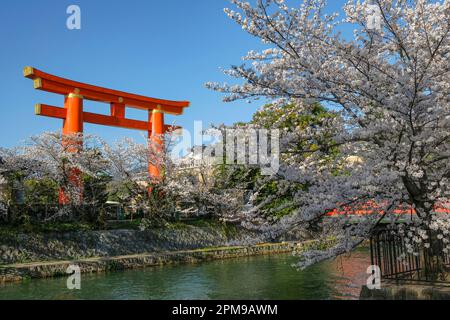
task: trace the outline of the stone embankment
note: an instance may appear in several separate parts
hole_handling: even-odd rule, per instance
[[[178,251],[171,251],[107,257],[99,257],[76,260],[35,262],[0,266],[0,282],[8,282],[21,281],[25,279],[36,278],[43,278],[61,276],[67,276],[66,271],[71,265],[77,265],[80,269],[81,273],[94,273],[137,268],[174,264],[187,263],[196,263],[204,261],[259,255],[286,253],[305,248],[311,244],[311,242],[298,243],[294,242],[260,244],[249,246],[234,246],[219,248],[212,248]]]
[[[363,286],[360,296],[360,300],[450,300],[450,285],[442,283],[423,283],[407,282],[383,281],[381,284],[381,289],[377,290],[369,290],[367,286]]]
[[[0,234],[0,282],[17,281],[28,278],[40,278],[65,275],[69,265],[78,265],[82,272],[91,273],[177,263],[187,263],[226,258],[289,252],[295,248],[306,247],[312,242],[306,242],[301,246],[297,246],[297,242],[289,242],[301,238],[294,234],[281,239],[276,239],[278,243],[257,244],[268,240],[257,234],[252,234],[248,231],[237,229],[222,229],[217,227],[202,227],[187,225],[179,228],[165,228],[141,231],[137,230],[80,231],[74,232],[35,234]]]
[[[39,261],[74,260],[96,257],[105,257],[138,254],[149,252],[180,251],[211,247],[250,245],[262,242],[273,242],[292,241],[302,239],[301,235],[291,234],[281,238],[268,241],[267,237],[242,229],[217,226],[202,226],[182,225],[181,227],[140,230],[125,229],[121,230],[88,231],[18,234],[12,232],[8,234],[0,233],[0,265]]]

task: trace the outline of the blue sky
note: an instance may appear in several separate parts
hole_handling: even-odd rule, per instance
[[[244,101],[223,104],[221,94],[205,89],[203,84],[208,81],[228,81],[219,68],[241,63],[240,58],[249,50],[262,48],[260,42],[246,33],[223,13],[223,8],[229,6],[228,0],[116,0],[112,1],[102,0],[37,0],[2,1],[0,15],[0,93],[0,147],[9,147],[19,144],[28,137],[44,131],[56,131],[61,129],[63,120],[34,116],[34,103],[44,103],[63,107],[61,96],[34,90],[32,82],[21,75],[23,67],[29,65],[50,73],[75,80],[119,90],[165,99],[191,101],[191,105],[181,117],[168,116],[166,122],[178,124],[192,131],[194,120],[202,120],[205,125],[249,120],[258,107],[257,103],[248,104]],[[85,132],[96,134],[111,142],[124,136],[140,138],[142,133],[130,130],[85,124]],[[71,3],[81,7],[82,30],[68,30],[66,26],[66,9]],[[85,110],[104,114],[109,111],[109,105],[85,101]],[[127,118],[147,119],[144,111],[127,109]],[[344,0],[330,1],[332,9],[342,6]]]

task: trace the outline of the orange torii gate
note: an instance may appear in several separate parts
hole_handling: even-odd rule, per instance
[[[83,123],[88,123],[140,130],[148,132],[148,137],[162,146],[163,141],[158,137],[169,130],[179,128],[164,124],[164,114],[182,115],[184,109],[191,104],[187,101],[173,101],[153,98],[129,93],[95,86],[59,77],[46,73],[32,67],[26,66],[23,71],[25,77],[33,80],[35,89],[41,90],[57,94],[64,95],[64,108],[41,104],[35,104],[35,111],[37,115],[63,119],[63,135],[83,133]],[[83,100],[88,100],[106,103],[110,104],[110,116],[83,111]],[[126,107],[148,110],[148,121],[133,120],[125,118]],[[160,168],[149,163],[149,174],[156,179],[160,179]],[[76,171],[72,180],[82,188],[79,175]],[[60,203],[66,203],[70,200],[65,196],[64,192],[60,192]]]

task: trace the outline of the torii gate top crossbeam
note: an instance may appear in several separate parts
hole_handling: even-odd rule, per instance
[[[84,99],[112,104],[122,104],[129,107],[151,111],[151,110],[158,109],[165,113],[179,115],[183,113],[183,109],[189,106],[189,101],[175,101],[152,98],[120,91],[101,87],[75,81],[52,75],[41,71],[32,67],[24,67],[24,76],[34,81],[34,88],[58,94],[67,95],[71,93],[76,93],[82,95]]]

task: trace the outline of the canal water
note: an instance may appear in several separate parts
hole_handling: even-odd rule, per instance
[[[214,261],[196,264],[155,267],[91,275],[81,275],[81,290],[67,290],[66,278],[31,280],[18,284],[8,284],[0,285],[0,299],[141,299],[272,299],[358,299],[361,288],[368,276],[366,270],[370,264],[368,250],[360,249],[349,255],[315,265],[301,272],[291,266],[299,259],[289,254],[249,257]]]

